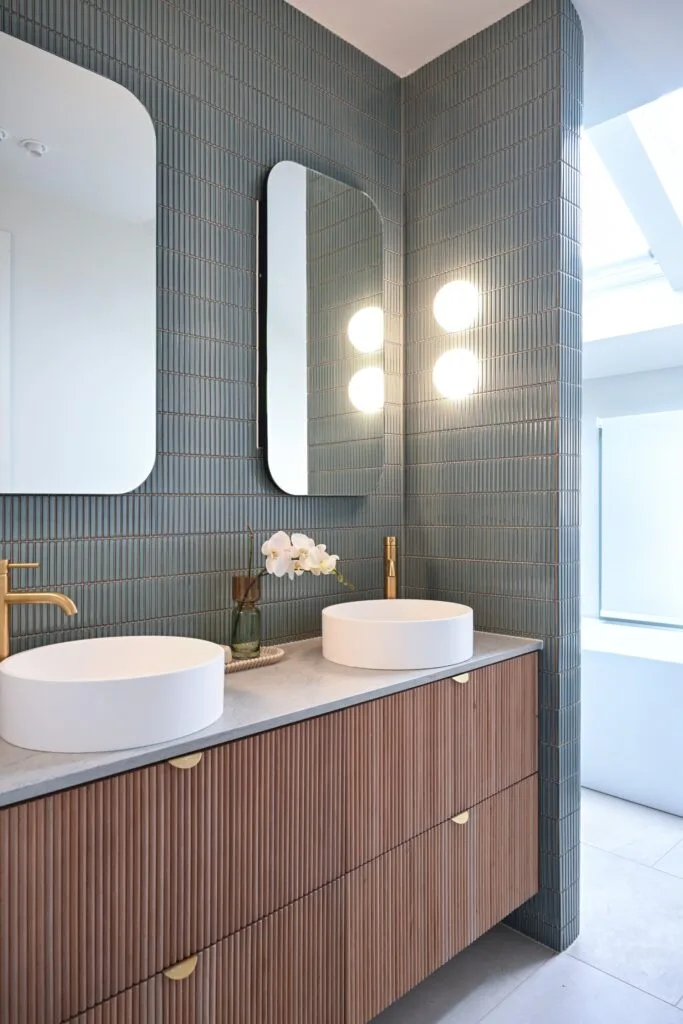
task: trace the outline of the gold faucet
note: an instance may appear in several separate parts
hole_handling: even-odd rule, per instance
[[[398,595],[397,546],[397,541],[396,537],[390,536],[384,538],[384,595],[385,599],[396,599]]]
[[[18,592],[10,590],[9,577],[10,570],[17,569],[31,569],[39,567],[39,563],[12,563],[4,559],[0,559],[0,661],[6,659],[10,652],[10,618],[9,614],[11,606],[21,604],[33,605],[42,604],[49,604],[58,606],[66,615],[71,616],[77,614],[77,608],[73,601],[63,594],[48,592],[41,593],[35,592]]]

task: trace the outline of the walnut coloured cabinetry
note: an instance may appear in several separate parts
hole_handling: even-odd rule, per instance
[[[344,1024],[344,949],[340,938],[343,934],[343,880],[338,880],[199,953],[188,977],[176,982],[162,973],[73,1018],[68,1024],[276,1024]]]
[[[347,1024],[365,1024],[534,894],[538,888],[537,777],[533,775],[475,806],[467,813],[424,832],[351,873],[347,888]]]
[[[451,678],[348,709],[347,720],[345,863],[347,871],[390,849],[531,774],[537,770],[537,657],[531,655],[491,665],[470,674],[466,681]]]
[[[166,762],[0,811],[0,1024],[57,1024],[281,908],[342,874],[342,717],[330,714],[208,750],[194,767],[184,770]]]
[[[466,683],[448,679],[210,749],[187,771],[166,762],[0,810],[0,1021],[4,1024],[145,1024],[363,1024],[537,891],[537,657],[532,654],[473,671]],[[170,966],[193,956],[184,980],[166,976]]]

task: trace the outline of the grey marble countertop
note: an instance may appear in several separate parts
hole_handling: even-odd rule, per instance
[[[103,753],[77,754],[53,754],[18,748],[0,739],[0,807],[9,805],[82,784],[329,712],[541,649],[542,641],[475,632],[474,658],[458,665],[423,671],[383,671],[346,668],[323,660],[320,638],[285,645],[286,657],[275,665],[227,675],[224,714],[212,726],[175,741],[148,747]]]

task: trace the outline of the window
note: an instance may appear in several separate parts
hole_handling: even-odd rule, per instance
[[[683,627],[683,410],[609,418],[599,421],[600,440],[600,618]]]

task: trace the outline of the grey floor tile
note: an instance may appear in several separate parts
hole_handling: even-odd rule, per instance
[[[488,933],[458,956],[432,975],[405,997],[376,1018],[374,1024],[475,1024],[553,956],[551,951],[505,926],[499,926]],[[683,1024],[683,1014],[679,1023]]]
[[[579,959],[661,999],[674,1004],[683,997],[683,879],[589,846],[582,846],[582,879],[581,931],[578,940],[568,950],[571,957]]]
[[[559,955],[543,967],[483,1019],[483,1024],[583,1024],[683,1024],[683,1012],[662,1001],[569,956]],[[472,1024],[480,1024],[473,1017]]]
[[[683,879],[683,842],[682,841],[660,859],[656,864],[657,869],[679,877]]]
[[[683,818],[622,800],[611,796],[585,789],[582,792],[581,823],[581,838],[584,843],[643,864],[653,865],[677,844],[683,840]]]

